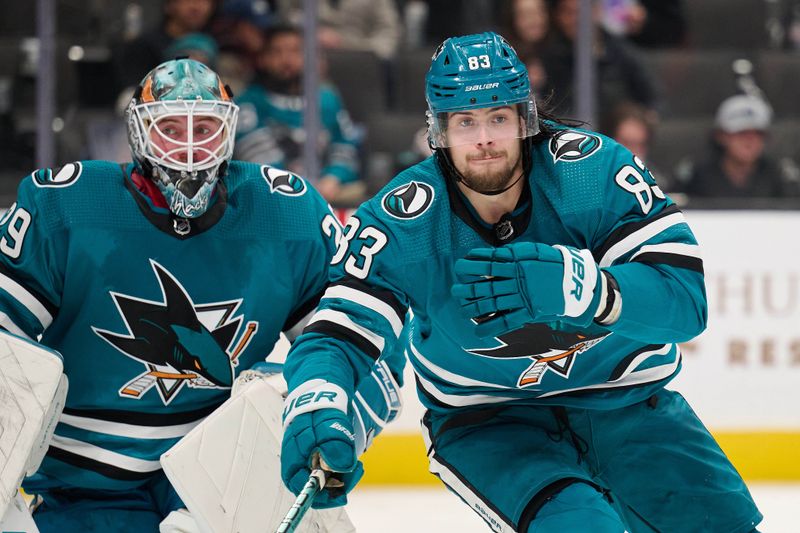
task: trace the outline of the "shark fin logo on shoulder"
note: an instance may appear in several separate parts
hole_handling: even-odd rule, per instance
[[[396,218],[403,219],[412,219],[417,217],[424,213],[431,205],[435,195],[432,187],[426,183],[415,181],[411,181],[392,190],[383,197],[381,204],[384,210],[390,215]]]
[[[600,137],[592,134],[571,130],[562,130],[549,140],[549,150],[553,158],[554,163],[561,161],[572,162],[581,160],[587,158],[599,150],[602,145],[602,141]]]
[[[264,165],[261,169],[262,175],[269,185],[271,192],[282,194],[288,196],[299,196],[305,193],[307,189],[305,181],[294,173],[288,171]]]

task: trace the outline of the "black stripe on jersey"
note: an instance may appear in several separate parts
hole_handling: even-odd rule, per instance
[[[324,289],[313,296],[294,310],[286,320],[282,328],[282,331],[289,331],[317,307],[321,298],[324,293]]]
[[[644,252],[635,257],[632,262],[641,262],[665,265],[692,270],[704,275],[703,261],[700,258],[673,253],[663,252]]]
[[[404,323],[404,319],[408,308],[398,300],[393,292],[389,290],[379,289],[372,287],[360,280],[351,276],[347,276],[341,280],[331,285],[334,286],[344,286],[372,296],[385,303],[391,307],[397,315],[401,323]]]
[[[19,284],[21,286],[33,297],[55,318],[59,308],[40,292],[32,288],[25,282],[19,279],[15,276],[13,271],[1,264],[0,265],[0,273]]]
[[[179,425],[195,422],[204,418],[213,412],[221,404],[216,404],[193,411],[170,413],[148,413],[128,411],[97,409],[84,409],[64,408],[62,413],[79,417],[96,419],[105,421],[152,427],[159,427]]]
[[[592,251],[593,256],[596,262],[599,262],[612,247],[632,234],[660,219],[673,214],[681,212],[677,205],[673,204],[664,209],[659,213],[649,218],[628,223],[614,230],[602,245]]]
[[[450,409],[454,407],[439,400],[433,396],[425,389],[419,378],[415,372],[415,380],[417,387],[417,391],[422,393],[424,395],[428,402],[441,408]]]
[[[303,334],[308,333],[319,333],[323,335],[329,336],[347,343],[354,345],[371,358],[377,360],[380,356],[380,350],[368,340],[354,331],[333,322],[325,320],[320,320],[311,323],[304,329]]]
[[[650,344],[638,349],[624,357],[612,372],[607,381],[612,382],[620,378],[627,369],[634,359],[644,352],[655,351],[664,347],[664,344]]]
[[[160,470],[155,470],[151,472],[138,472],[125,469],[105,463],[73,453],[51,445],[46,453],[47,457],[69,464],[78,468],[95,472],[109,478],[125,481],[137,481],[146,480],[150,478]]]
[[[657,380],[627,385],[622,385],[615,387],[604,387],[600,389],[586,389],[561,393],[548,396],[548,398],[575,397],[579,397],[587,395],[594,395],[600,393],[613,392],[617,391],[628,390],[645,387],[649,387],[659,383],[667,383],[677,375],[682,366],[682,356],[681,356],[674,372],[668,376]]]

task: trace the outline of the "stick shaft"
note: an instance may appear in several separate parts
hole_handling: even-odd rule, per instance
[[[320,469],[316,469],[311,472],[308,480],[291,507],[278,527],[275,533],[290,533],[294,532],[305,514],[311,506],[316,495],[324,488],[326,480],[324,471]]]

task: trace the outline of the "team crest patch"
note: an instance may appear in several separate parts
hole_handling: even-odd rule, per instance
[[[95,333],[124,355],[143,364],[145,369],[139,374],[133,376],[117,391],[120,397],[139,400],[152,389],[156,390],[164,405],[168,405],[184,387],[212,389],[230,389],[239,355],[246,349],[258,329],[258,322],[250,321],[242,328],[244,321],[242,315],[234,316],[243,299],[202,304],[195,304],[186,290],[174,276],[162,266],[151,259],[151,264],[161,289],[163,301],[151,301],[113,292],[110,294],[127,329],[127,333],[117,333],[93,327]]]
[[[80,162],[74,162],[54,169],[46,168],[39,169],[33,172],[32,176],[34,184],[38,187],[42,188],[47,187],[53,188],[70,186],[77,181],[82,173],[83,167]]]
[[[390,215],[396,218],[403,219],[412,219],[418,217],[430,207],[434,198],[434,190],[430,185],[421,182],[413,181],[396,188],[391,191],[384,196],[382,202],[383,209]]]
[[[601,147],[602,143],[601,138],[595,135],[571,130],[563,130],[554,136],[549,143],[549,149],[555,163],[560,160],[568,162],[572,162],[584,159],[592,155]]]
[[[528,358],[533,362],[518,376],[517,387],[522,388],[534,386],[540,384],[545,373],[550,371],[564,378],[568,378],[576,357],[585,352],[606,338],[609,334],[591,335],[584,333],[573,333],[554,330],[545,324],[531,323],[495,338],[500,345],[491,348],[466,350],[471,353],[485,357],[505,359],[521,359]]]
[[[278,168],[267,166],[261,166],[262,175],[269,185],[271,192],[282,194],[288,196],[299,196],[305,193],[307,189],[305,181],[295,174]]]

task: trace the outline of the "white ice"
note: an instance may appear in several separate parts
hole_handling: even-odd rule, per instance
[[[359,533],[485,533],[491,530],[482,520],[455,496],[442,489],[426,487],[396,488],[358,487],[350,496],[349,514]],[[800,533],[800,484],[778,484],[752,483],[748,486],[765,519],[759,526],[760,533]]]

